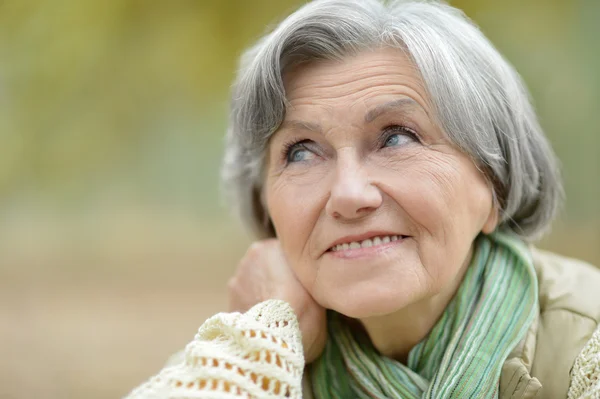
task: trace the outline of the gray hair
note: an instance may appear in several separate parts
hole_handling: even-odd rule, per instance
[[[262,200],[263,169],[268,140],[284,120],[286,105],[285,93],[282,75],[290,68],[300,63],[318,59],[339,60],[365,49],[383,46],[397,48],[408,55],[419,71],[429,95],[438,122],[456,146],[471,157],[493,185],[494,198],[501,212],[499,229],[508,230],[526,239],[536,238],[548,228],[562,200],[562,186],[556,159],[538,121],[521,78],[472,22],[459,10],[440,2],[398,1],[386,4],[376,0],[316,0],[297,10],[243,54],[238,75],[233,87],[223,169],[223,182],[235,207],[244,221],[260,237],[275,236],[274,230]]]

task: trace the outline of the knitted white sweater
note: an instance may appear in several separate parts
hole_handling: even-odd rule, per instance
[[[155,376],[131,392],[126,399],[167,399],[200,398],[205,399],[260,398],[302,398],[302,378],[304,363],[301,335],[296,317],[291,307],[285,301],[269,300],[257,305],[244,314],[236,313],[220,313],[207,320],[200,328],[193,341],[188,344],[181,359],[173,364],[166,367]],[[585,398],[600,399],[600,328],[594,334],[577,359],[571,373],[571,385],[567,399],[578,399]]]

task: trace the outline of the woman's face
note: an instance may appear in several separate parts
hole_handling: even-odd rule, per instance
[[[453,146],[434,118],[428,97],[416,69],[399,50],[382,49],[347,58],[344,62],[320,61],[302,66],[284,76],[286,93],[289,103],[284,122],[269,143],[265,191],[267,207],[287,260],[301,282],[318,303],[348,316],[358,318],[388,314],[438,294],[453,281],[470,259],[472,242],[480,231],[491,232],[495,227],[497,214],[493,205],[491,188],[469,157]]]

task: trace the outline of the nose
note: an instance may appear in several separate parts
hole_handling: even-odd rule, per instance
[[[326,206],[326,212],[336,219],[345,219],[349,220],[362,218],[370,214],[381,206],[383,199],[382,194],[377,186],[374,185],[370,179],[368,170],[358,162],[353,160],[347,160],[341,161],[338,157],[338,163],[336,167],[335,176],[330,190],[330,194]]]

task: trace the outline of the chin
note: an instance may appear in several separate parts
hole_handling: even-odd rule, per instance
[[[373,289],[367,290],[345,290],[338,288],[334,291],[338,293],[335,298],[329,297],[326,302],[328,305],[326,307],[351,318],[360,319],[387,315],[399,311],[414,302],[406,294],[401,296],[396,288],[394,292],[390,293],[380,289],[374,292]]]

